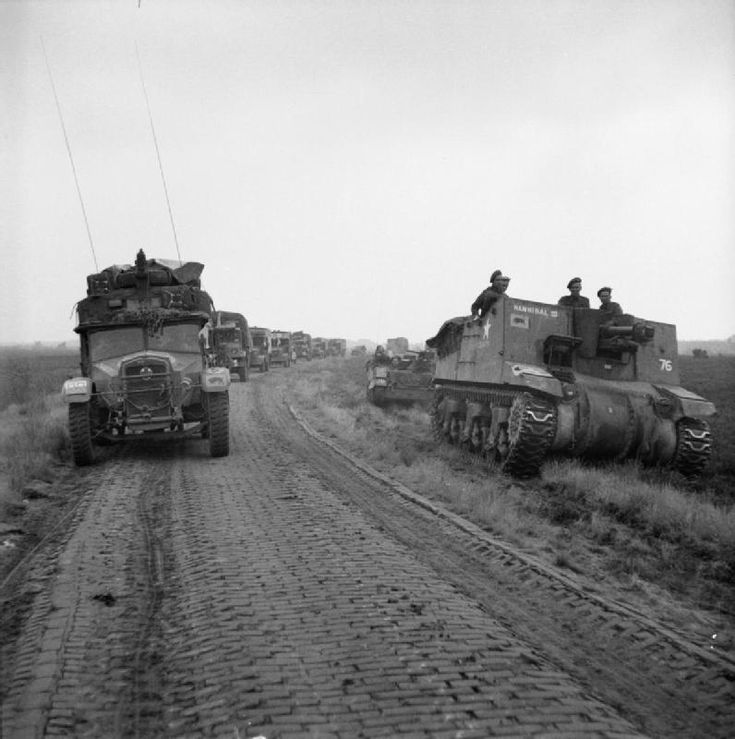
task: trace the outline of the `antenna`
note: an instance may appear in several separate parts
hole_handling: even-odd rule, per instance
[[[40,37],[41,44],[47,69],[49,76],[53,93],[69,158],[82,211],[88,237],[96,271],[100,271],[98,265],[83,199],[73,158],[67,134],[61,109],[44,43],[42,37]]]
[[[165,196],[173,234],[176,249],[180,264],[183,264],[180,253],[178,240],[176,231],[167,187],[165,178],[151,111],[143,74],[142,66],[138,49],[137,42],[135,47],[142,87],[145,99],[155,148]]]

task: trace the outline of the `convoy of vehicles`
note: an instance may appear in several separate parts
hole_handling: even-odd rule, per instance
[[[602,311],[503,297],[484,318],[460,317],[447,320],[422,352],[409,351],[407,338],[392,338],[366,363],[368,400],[377,405],[432,402],[432,424],[437,437],[479,453],[508,473],[522,478],[537,474],[543,461],[551,454],[617,461],[635,457],[648,464],[669,466],[688,476],[701,472],[711,454],[712,442],[708,420],[715,412],[714,404],[680,386],[676,333],[674,325],[640,320],[630,315],[612,316]],[[96,445],[145,438],[199,435],[207,440],[213,457],[229,454],[229,390],[231,373],[247,381],[249,366],[265,372],[274,364],[289,367],[294,360],[346,355],[346,341],[250,326],[242,313],[215,310],[210,296],[200,288],[201,263],[148,259],[140,249],[133,265],[115,265],[87,277],[87,296],[77,304],[81,375],[65,382],[61,393],[68,406],[72,455],[77,466],[94,462]],[[352,357],[366,353],[364,345],[351,349]]]
[[[147,258],[141,249],[133,265],[113,266],[87,277],[87,296],[77,303],[78,324],[75,330],[80,336],[81,374],[63,383],[62,396],[68,405],[69,425],[73,458],[77,465],[89,465],[94,461],[96,444],[125,441],[144,436],[198,435],[208,439],[210,453],[214,458],[229,454],[229,370],[208,361],[209,339],[208,328],[213,311],[212,298],[199,286],[203,265],[195,262],[180,264]]]
[[[707,419],[715,413],[714,404],[680,386],[676,333],[674,325],[639,320],[629,314],[613,318],[600,310],[573,308],[505,297],[481,321],[462,316],[445,322],[437,334],[426,343],[437,351],[433,421],[436,434],[454,444],[461,444],[497,463],[506,472],[521,477],[536,475],[543,460],[553,453],[588,459],[620,460],[635,457],[649,464],[670,466],[689,476],[700,472],[711,454],[711,436]]]

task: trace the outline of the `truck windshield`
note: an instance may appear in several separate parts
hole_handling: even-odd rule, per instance
[[[172,324],[165,325],[161,334],[147,337],[148,345],[147,349],[158,351],[165,351],[181,353],[200,353],[199,336],[199,328],[198,324]]]
[[[146,349],[157,351],[184,353],[200,353],[198,336],[199,324],[173,324],[164,326],[162,333],[150,337],[142,326],[125,327],[96,331],[89,334],[89,344],[90,358],[92,362],[97,362],[107,359],[115,358],[142,351]]]
[[[137,327],[125,327],[92,332],[89,336],[89,348],[91,361],[96,362],[144,350],[144,335],[142,327]]]

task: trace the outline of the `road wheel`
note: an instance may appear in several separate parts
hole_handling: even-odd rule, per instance
[[[74,463],[78,466],[88,466],[94,462],[94,450],[92,440],[92,429],[90,409],[91,402],[71,403],[69,407],[69,429]]]
[[[229,396],[227,392],[209,393],[207,402],[208,410],[208,431],[210,455],[215,458],[229,455]]]

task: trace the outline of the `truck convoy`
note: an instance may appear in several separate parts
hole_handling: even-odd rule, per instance
[[[212,320],[213,325],[211,329],[211,347],[215,355],[214,364],[227,367],[231,374],[237,375],[241,381],[248,381],[249,356],[252,350],[252,339],[247,320],[242,314],[225,311],[215,311]]]
[[[252,327],[250,330],[252,341],[252,348],[249,357],[249,366],[258,368],[260,372],[268,371],[270,366],[271,346],[271,330],[260,327]]]
[[[282,365],[286,367],[290,366],[292,359],[292,335],[290,331],[271,331],[271,348],[270,365]]]
[[[446,321],[426,345],[437,349],[433,426],[437,436],[481,454],[511,475],[525,477],[536,475],[545,457],[553,453],[589,459],[621,460],[636,457],[646,464],[669,466],[689,477],[701,471],[711,454],[711,433],[706,419],[715,414],[714,404],[680,386],[676,333],[674,325],[640,320],[631,315],[613,317],[597,309],[573,308],[507,297],[499,300],[485,318],[458,317]]]
[[[212,299],[201,287],[200,278],[204,265],[194,262],[181,263],[146,258],[140,249],[133,265],[115,265],[87,277],[87,296],[77,303],[78,324],[75,330],[80,336],[81,375],[64,382],[61,395],[68,405],[70,438],[74,463],[81,466],[94,462],[96,444],[122,442],[144,436],[148,438],[198,435],[208,439],[210,456],[219,457],[229,454],[229,370],[211,363],[208,325],[214,313]]]

